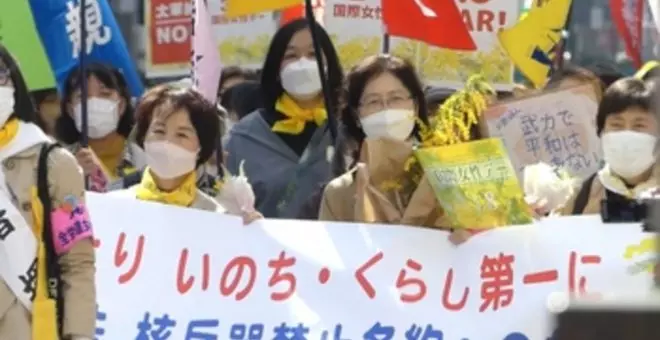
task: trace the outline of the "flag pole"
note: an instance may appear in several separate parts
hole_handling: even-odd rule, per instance
[[[86,2],[85,0],[79,0],[80,46],[79,57],[80,83],[81,93],[80,97],[81,103],[81,139],[80,143],[83,148],[88,147],[88,113],[87,108],[88,90],[86,70],[86,57],[87,43],[86,20],[85,10]]]
[[[390,48],[390,38],[389,34],[385,33],[384,35],[383,33],[383,38],[382,53],[385,54],[389,54]]]
[[[317,25],[312,4],[312,0],[305,0],[305,15],[309,25],[314,49],[320,78],[322,86],[322,90],[327,114],[328,127],[332,138],[332,144],[334,145],[337,135],[337,124],[335,120],[335,104],[332,99],[331,93],[331,89],[328,88],[327,78],[323,61],[323,53],[318,38],[317,29]]]

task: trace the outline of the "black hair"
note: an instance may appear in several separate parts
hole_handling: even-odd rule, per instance
[[[427,87],[424,92],[425,92],[425,99],[427,104],[429,117],[435,115],[437,111],[441,106],[450,96],[456,92],[454,89],[433,87]]]
[[[96,78],[106,87],[118,92],[120,97],[125,103],[125,109],[119,120],[116,130],[118,134],[126,138],[129,136],[134,124],[134,118],[133,109],[130,92],[123,74],[117,69],[109,65],[98,63],[91,63],[85,67],[86,74],[89,79],[92,75]],[[61,114],[57,119],[55,125],[55,137],[66,144],[73,144],[81,141],[82,135],[78,130],[69,110],[69,106],[75,91],[79,89],[80,85],[80,68],[76,67],[68,74],[63,87],[61,105]]]
[[[220,97],[224,84],[229,80],[235,78],[241,78],[247,80],[257,80],[257,76],[256,72],[251,70],[242,68],[239,66],[232,65],[223,68],[221,74],[219,81],[218,88],[218,94]]]
[[[628,109],[634,108],[638,108],[644,111],[652,112],[655,85],[651,82],[644,82],[643,80],[632,77],[628,77],[619,80],[612,84],[605,92],[599,105],[596,119],[597,133],[599,137],[604,128],[606,120],[609,116],[618,114]]]
[[[361,145],[366,136],[359,124],[359,119],[358,110],[363,92],[366,86],[371,80],[380,75],[386,73],[390,73],[399,79],[404,86],[410,93],[417,107],[417,117],[426,124],[428,124],[428,110],[422,83],[418,76],[414,67],[409,61],[390,55],[377,55],[368,57],[352,68],[346,77],[346,85],[344,91],[341,115],[341,121],[344,127],[345,137],[355,143],[358,147],[353,157],[357,159]],[[417,135],[419,131],[419,125],[416,123],[412,134]]]
[[[622,72],[614,65],[610,63],[597,62],[585,66],[585,68],[594,74],[600,81],[602,86],[602,90],[604,91],[615,82],[627,76]]]
[[[4,45],[0,43],[0,59],[9,71],[9,75],[14,88],[14,112],[10,115],[9,119],[16,118],[22,121],[30,123],[35,123],[44,129],[44,125],[38,113],[34,102],[17,62],[16,61]]]
[[[265,59],[261,73],[261,86],[264,106],[268,109],[273,109],[276,102],[284,92],[281,82],[280,75],[280,67],[288,45],[294,34],[309,27],[307,20],[305,18],[294,20],[279,28],[272,39]],[[325,65],[327,68],[327,85],[335,102],[339,94],[343,80],[343,71],[335,48],[328,34],[323,27],[315,23],[315,32],[319,42],[320,47],[325,58]]]
[[[224,106],[229,111],[235,112],[239,120],[252,112],[264,107],[262,97],[260,85],[259,82],[249,81],[234,86],[227,90],[223,96],[222,106]]]
[[[32,91],[31,93],[37,106],[37,107],[43,103],[48,97],[53,96],[58,97],[57,89],[55,88],[45,88],[47,89],[43,89]]]
[[[148,129],[157,110],[159,114],[170,114],[182,109],[186,111],[199,139],[200,149],[196,165],[197,167],[207,162],[219,146],[220,134],[220,116],[217,106],[211,103],[197,91],[190,88],[180,87],[169,84],[152,88],[144,94],[136,109],[137,121],[135,131],[135,142],[143,149]],[[168,111],[158,111],[165,107]]]
[[[564,64],[561,68],[554,71],[550,77],[545,87],[547,89],[555,89],[559,87],[560,83],[564,80],[568,78],[572,78],[577,80],[586,82],[591,81],[599,81],[599,80],[595,73],[585,68],[576,65],[570,64]],[[598,84],[602,87],[603,85],[602,83]]]

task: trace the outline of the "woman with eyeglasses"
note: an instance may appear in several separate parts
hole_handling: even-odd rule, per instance
[[[327,118],[333,112],[326,112],[321,83],[310,29],[305,18],[287,23],[276,32],[271,42],[264,64],[261,80],[264,108],[251,113],[234,125],[230,132],[226,147],[228,153],[227,166],[231,173],[237,173],[242,163],[255,193],[257,209],[267,217],[295,218],[313,191],[330,178],[329,160],[332,156],[332,139],[328,129]],[[337,54],[327,32],[318,24],[315,29],[318,35],[322,55],[327,66],[328,86],[335,102],[341,86],[343,77]]]
[[[144,151],[127,139],[134,125],[134,116],[128,86],[122,74],[117,69],[104,64],[92,63],[86,66],[88,92],[87,106],[88,116],[88,137],[89,147],[83,149],[80,144],[82,137],[82,116],[80,70],[75,68],[67,78],[64,84],[61,106],[62,113],[56,123],[56,135],[59,140],[67,145],[76,156],[85,173],[89,178],[90,190],[102,192],[126,188],[132,183],[126,179],[145,166]]]
[[[95,261],[91,225],[85,202],[83,173],[73,155],[65,149],[56,147],[53,141],[36,124],[38,115],[18,66],[6,49],[0,43],[0,192],[0,205],[3,209],[0,224],[0,300],[0,339],[24,340],[47,339],[94,339],[96,318]],[[79,223],[83,228],[70,232],[71,223]],[[64,234],[56,239],[51,235]],[[49,288],[57,288],[58,294]]]

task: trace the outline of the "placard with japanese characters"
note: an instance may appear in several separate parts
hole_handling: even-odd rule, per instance
[[[543,93],[539,95],[499,104],[488,109],[484,114],[490,136],[502,138],[508,150],[515,168],[520,176],[524,167],[541,161],[564,169],[576,177],[585,178],[600,169],[602,160],[602,152],[596,130],[597,97],[593,87],[587,84],[575,88]]]
[[[602,232],[604,227],[598,216],[559,217],[539,221],[533,226],[508,227],[479,233],[458,248],[448,242],[448,232],[421,228],[304,221],[265,220],[243,227],[241,218],[99,194],[88,194],[88,204],[96,233],[98,302],[97,340],[127,339],[320,340],[478,339],[513,340],[547,339],[553,332],[551,314],[565,308],[569,295],[588,297],[619,292],[642,292],[649,289],[652,276],[648,260],[654,258],[654,236],[642,233],[639,225],[625,225]]]

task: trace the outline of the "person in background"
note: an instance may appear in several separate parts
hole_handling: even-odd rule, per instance
[[[575,194],[558,213],[565,215],[600,214],[603,201],[614,202],[624,202],[638,198],[646,192],[657,187],[656,177],[651,175],[654,171],[655,152],[658,136],[658,121],[652,110],[652,104],[655,84],[634,78],[624,78],[611,85],[604,94],[599,106],[596,120],[597,132],[600,137],[604,154],[605,167],[586,180]]]
[[[146,151],[147,167],[143,172],[140,183],[116,194],[126,197],[172,205],[209,211],[225,213],[226,209],[212,197],[207,195],[197,188],[197,169],[208,161],[215,151],[220,132],[220,123],[216,107],[205,99],[200,93],[190,88],[185,88],[168,85],[151,88],[143,97],[136,110],[138,119],[135,129],[135,141]],[[242,215],[246,224],[262,216],[254,211]]]
[[[35,100],[44,132],[51,136],[55,137],[55,124],[57,119],[60,115],[60,103],[59,96],[56,88],[50,88],[34,91],[33,90],[32,95]]]
[[[231,122],[228,125],[228,131],[232,125],[254,111],[264,108],[263,98],[259,82],[255,81],[247,81],[233,86],[226,91],[222,98],[221,105],[226,108],[229,114],[228,116]]]
[[[36,125],[38,114],[18,66],[5,47],[0,44],[0,161],[3,178],[0,188],[0,199],[6,224],[12,226],[12,231],[3,236],[3,241],[0,245],[0,281],[0,339],[24,340],[57,339],[90,340],[94,338],[96,319],[95,254],[91,237],[91,224],[85,202],[85,192],[83,174],[73,155],[64,148],[53,148],[45,157],[44,168],[40,168],[40,156],[54,142]],[[46,244],[43,238],[45,227],[55,234],[61,233],[74,222],[82,223],[90,228],[70,237],[64,245],[60,239],[52,239],[53,244]],[[60,266],[60,278],[52,278],[40,269],[32,287],[43,287],[35,290],[27,289],[22,277],[33,270],[35,256],[38,268],[55,265]],[[56,312],[55,301],[49,297],[48,288],[53,279],[59,279],[60,296],[66,307]],[[48,187],[39,187],[45,195],[41,196],[33,194],[37,190],[37,176],[47,170]],[[44,205],[52,206],[50,225],[43,226],[43,213]],[[57,313],[62,313],[61,334],[45,333],[58,328]],[[38,252],[39,247],[54,248],[53,252]],[[69,208],[79,212],[76,217],[72,217]]]
[[[586,83],[591,83],[596,85],[600,88],[604,86],[604,85],[596,75],[591,71],[582,67],[569,64],[566,64],[560,69],[554,72],[548,81],[545,87],[546,90],[561,89],[571,88]]]
[[[425,98],[427,105],[428,109],[429,117],[434,117],[441,105],[456,91],[448,88],[427,87],[424,92]]]
[[[271,42],[262,71],[261,86],[265,107],[244,117],[230,131],[227,146],[228,157],[227,166],[231,173],[236,173],[242,163],[255,192],[257,209],[267,217],[294,218],[300,208],[317,187],[329,179],[330,173],[329,162],[333,155],[332,140],[327,124],[328,114],[334,120],[334,113],[326,112],[321,83],[309,26],[305,19],[297,19],[283,26],[276,32]],[[343,75],[336,51],[327,32],[318,24],[316,29],[323,59],[327,67],[328,81],[327,85],[335,103],[343,80]]]
[[[223,95],[227,90],[235,85],[239,84],[246,81],[253,81],[258,79],[255,72],[251,70],[245,69],[238,66],[228,66],[223,68],[219,82],[218,91],[218,97],[220,102]]]
[[[143,168],[145,164],[143,151],[127,139],[134,125],[134,115],[128,87],[122,74],[116,69],[104,64],[92,63],[86,67],[88,90],[87,108],[88,112],[88,148],[82,148],[80,144],[82,137],[82,118],[80,78],[78,69],[73,70],[68,76],[64,84],[61,106],[62,115],[56,121],[56,138],[69,146],[76,156],[86,175],[96,178],[107,177],[108,181],[94,182],[90,190],[97,191],[104,191],[120,189],[127,187],[124,178]]]

